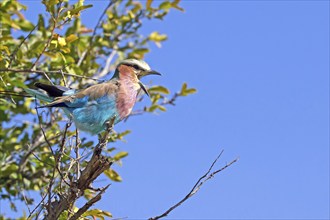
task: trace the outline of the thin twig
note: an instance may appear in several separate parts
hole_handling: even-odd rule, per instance
[[[32,154],[34,154],[33,152],[39,147],[41,147],[43,143],[43,135],[41,130],[40,132],[36,137],[32,143],[32,145],[27,145],[29,148],[27,152],[22,158],[19,163],[19,172],[23,171],[22,170],[22,169],[28,161],[29,156]],[[53,137],[48,139],[48,141],[51,141],[59,137],[59,135],[57,135]]]
[[[51,167],[53,167],[53,165],[47,162],[40,159],[36,154],[32,152],[32,154],[38,161],[43,163]]]
[[[74,149],[76,157],[76,164],[77,162],[76,169],[77,169],[76,172],[76,179],[78,180],[80,176],[80,164],[79,162],[80,158],[79,151],[79,147],[81,143],[80,139],[79,138],[79,131],[80,130],[76,129],[76,137],[75,141],[76,143]]]
[[[53,15],[51,15],[53,19],[53,25],[51,30],[51,34],[48,40],[47,41],[45,46],[42,51],[38,56],[34,63],[32,65],[30,69],[34,69],[34,68],[38,62],[45,51],[49,46],[54,34],[54,32],[56,28],[57,19],[58,19],[60,13],[57,13],[56,19],[55,17],[54,19]]]
[[[111,62],[116,54],[117,53],[116,50],[112,50],[112,51],[108,57],[107,57],[106,61],[105,66],[101,72],[95,75],[99,78],[100,78],[106,75],[110,70],[110,68]]]
[[[103,18],[107,11],[116,1],[117,0],[110,0],[109,3],[99,18],[97,23],[95,27],[94,28],[92,35],[90,39],[89,45],[87,49],[85,50],[77,63],[78,68],[82,63],[86,56],[89,51],[91,50],[92,44],[96,35],[97,28],[99,28],[103,19]]]
[[[175,105],[175,102],[180,95],[177,91],[172,97],[171,99],[167,100],[165,100],[161,103],[159,104],[163,106],[166,105],[170,104],[171,105]]]
[[[38,99],[35,99],[35,103],[36,107],[35,107],[38,118],[39,125],[45,140],[52,154],[52,155],[54,158],[55,160],[55,154],[47,137],[44,130],[42,125],[41,122],[41,117],[39,113],[36,101]]]
[[[27,199],[25,195],[24,190],[22,190],[22,195],[24,199],[25,205],[27,206],[29,213],[30,215],[31,213],[31,212]]]
[[[0,74],[0,79],[6,89],[7,85],[3,79],[1,75]],[[16,104],[15,100],[12,98],[12,95],[9,95],[10,99],[11,99],[12,103]]]
[[[218,173],[222,171],[227,168],[233,164],[238,161],[238,158],[235,159],[228,164],[227,164],[223,167],[211,173],[210,173],[216,163],[221,156],[223,152],[223,149],[213,162],[206,173],[198,179],[198,180],[187,195],[181,200],[179,202],[172,206],[166,211],[160,215],[153,217],[149,218],[149,220],[157,220],[165,217],[171,212],[200,190],[201,186],[207,181],[213,177]]]
[[[60,72],[62,76],[62,77],[65,87],[68,87],[67,84],[64,74],[62,69],[61,68]]]
[[[55,27],[58,29],[62,27],[64,25],[71,21],[73,19],[68,19],[70,18],[67,19],[63,22],[57,26]]]
[[[45,199],[47,195],[47,193],[45,193],[45,194],[42,198],[41,200],[37,205],[31,212],[27,218],[28,219],[30,219],[32,215],[38,208],[43,202]]]
[[[10,58],[9,67],[11,67],[11,65],[15,57],[15,56],[19,49],[23,44],[31,35],[36,28],[38,27],[39,23],[34,26],[34,27],[29,33],[21,42],[15,49],[11,55],[10,54]]]

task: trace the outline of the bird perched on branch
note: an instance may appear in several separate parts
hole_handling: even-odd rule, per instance
[[[147,63],[141,60],[131,59],[126,59],[118,64],[113,77],[108,81],[100,84],[94,85],[82,90],[77,91],[60,86],[51,85],[40,83],[35,83],[35,86],[40,89],[46,91],[47,95],[44,93],[34,89],[25,89],[28,93],[43,101],[50,102],[47,104],[39,107],[39,108],[50,107],[58,107],[62,108],[68,117],[72,119],[78,129],[94,134],[98,134],[107,128],[106,123],[113,118],[115,124],[129,116],[136,101],[138,94],[141,89],[148,95],[149,95],[147,90],[140,80],[141,77],[148,75],[161,75],[161,74],[151,69]]]

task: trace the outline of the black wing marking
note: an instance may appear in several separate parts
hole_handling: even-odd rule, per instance
[[[34,84],[36,87],[41,89],[47,92],[47,94],[51,97],[59,97],[64,95],[62,94],[70,89],[62,86],[51,85],[38,82]]]

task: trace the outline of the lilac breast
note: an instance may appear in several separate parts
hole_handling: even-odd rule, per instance
[[[127,117],[131,112],[134,105],[136,101],[137,95],[139,88],[139,84],[135,83],[130,80],[121,80],[121,85],[120,85],[118,94],[117,99],[116,107],[119,114],[121,120]]]

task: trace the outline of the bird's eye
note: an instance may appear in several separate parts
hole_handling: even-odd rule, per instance
[[[131,66],[137,70],[141,70],[141,69],[138,65],[135,64]]]

